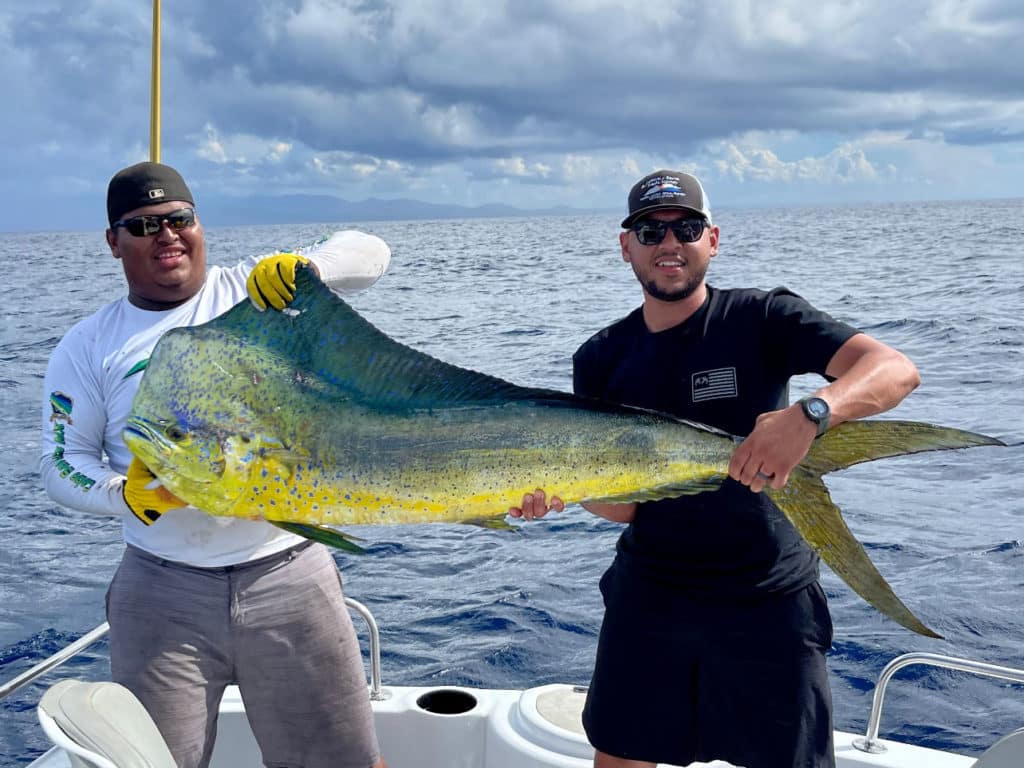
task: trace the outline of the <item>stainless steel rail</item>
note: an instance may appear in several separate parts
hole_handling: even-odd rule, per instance
[[[26,671],[0,686],[0,701],[47,672],[63,664],[105,636],[109,630],[109,624],[104,622],[75,641]],[[359,614],[366,622],[369,629],[370,673],[370,696],[372,700],[386,700],[389,695],[381,686],[380,640],[378,627],[372,614],[365,605],[351,598],[346,597],[345,601],[348,608]]]
[[[365,621],[369,630],[370,676],[371,682],[370,699],[377,701],[386,700],[391,695],[382,689],[381,683],[382,677],[381,669],[380,640],[378,627],[374,617],[365,605],[351,598],[346,597],[345,600],[348,607],[360,614]]]
[[[84,650],[89,646],[106,636],[110,626],[105,622],[72,643],[8,682],[0,686],[0,700],[34,680],[50,670],[61,665]]]
[[[954,657],[928,653],[908,653],[893,659],[882,671],[875,689],[865,737],[854,739],[852,743],[855,748],[866,753],[878,754],[887,751],[886,746],[877,739],[885,690],[889,681],[896,672],[910,665],[921,664],[986,676],[1024,684],[1024,669],[1017,669]]]

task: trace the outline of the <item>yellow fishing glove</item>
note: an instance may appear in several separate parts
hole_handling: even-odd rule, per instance
[[[122,492],[125,502],[138,519],[146,525],[150,525],[166,512],[170,510],[187,506],[187,503],[178,498],[162,485],[144,463],[134,456],[128,469]]]
[[[271,306],[278,310],[283,310],[295,297],[295,277],[298,264],[308,264],[309,260],[305,257],[292,253],[278,253],[261,259],[247,278],[247,289],[250,299],[257,308],[264,310]]]

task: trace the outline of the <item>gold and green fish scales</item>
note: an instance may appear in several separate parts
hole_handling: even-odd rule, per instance
[[[505,511],[539,486],[567,501],[619,502],[652,500],[711,490],[722,484],[735,443],[732,435],[662,414],[590,400],[565,393],[522,387],[432,358],[395,342],[368,323],[305,269],[299,271],[291,312],[259,312],[246,301],[206,325],[169,331],[158,343],[137,394],[124,440],[174,494],[211,514],[265,519],[334,544],[347,545],[336,527],[360,524],[446,522],[501,524]],[[820,476],[863,461],[921,451],[999,444],[983,435],[915,422],[861,421],[839,425],[817,441],[784,489],[766,491],[811,546],[859,594],[902,625],[933,635],[897,598],[844,523]]]

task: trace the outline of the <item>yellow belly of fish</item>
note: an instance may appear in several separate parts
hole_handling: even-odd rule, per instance
[[[715,474],[716,468],[706,465],[682,462],[657,466],[620,467],[598,474],[567,476],[563,467],[554,473],[547,465],[523,472],[510,467],[460,471],[438,467],[431,471],[415,470],[397,471],[384,477],[351,479],[344,489],[315,470],[292,471],[280,464],[264,465],[260,483],[250,485],[223,514],[241,517],[312,524],[341,525],[453,522],[503,517],[511,506],[520,506],[524,495],[542,487],[550,497],[556,495],[567,503],[589,500],[622,499],[669,482]]]

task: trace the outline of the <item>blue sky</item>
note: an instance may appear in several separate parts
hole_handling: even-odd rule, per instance
[[[502,204],[532,209],[563,205],[619,210],[632,181],[661,166],[700,174],[714,206],[1024,197],[1024,6],[1017,0],[740,0],[641,2],[583,0],[163,0],[162,159],[183,171],[200,203],[229,201],[244,212],[250,197],[316,195],[350,200],[401,198],[464,206]],[[0,132],[0,230],[102,228],[106,182],[116,169],[149,156],[150,6],[138,0],[6,2],[0,12],[0,52],[7,94]],[[276,209],[282,222],[301,215],[301,203],[291,196]]]

